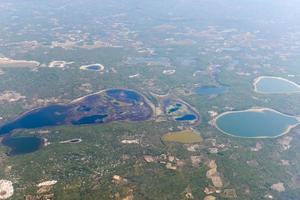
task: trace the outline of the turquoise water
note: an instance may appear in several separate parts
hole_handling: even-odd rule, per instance
[[[261,112],[247,111],[239,112],[235,112],[229,113],[219,117],[216,121],[217,127],[224,132],[234,136],[245,137],[275,137],[280,135],[285,132],[288,126],[297,124],[298,120],[294,117],[290,116],[286,116],[274,111],[270,110],[265,110]]]
[[[295,85],[291,83],[286,80],[284,80],[272,77],[264,77],[256,83],[256,88],[258,92],[269,93],[289,93],[300,92],[300,88]]]

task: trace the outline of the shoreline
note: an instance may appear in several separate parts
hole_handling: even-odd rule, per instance
[[[254,108],[247,109],[245,110],[231,111],[227,111],[220,114],[211,120],[213,126],[218,130],[224,134],[228,135],[232,137],[240,138],[255,139],[274,138],[272,139],[277,138],[287,134],[294,128],[300,125],[300,117],[298,116],[294,116],[285,114],[278,111],[270,108],[266,108],[262,107],[263,108],[258,107],[254,107]],[[240,136],[234,135],[222,130],[217,124],[217,120],[221,117],[225,115],[233,113],[250,112],[263,112],[266,111],[271,111],[287,117],[291,117],[297,120],[298,122],[294,124],[288,126],[285,130],[285,131],[278,135],[274,136],[258,136],[254,137],[244,136]]]

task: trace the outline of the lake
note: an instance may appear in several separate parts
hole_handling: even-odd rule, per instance
[[[279,93],[277,94],[284,93],[295,93],[300,92],[300,86],[297,84],[289,80],[279,77],[262,76],[255,79],[253,85],[254,85],[254,89],[256,92],[263,93],[274,94]]]
[[[22,154],[29,153],[36,151],[43,146],[43,138],[32,136],[34,137],[10,137],[2,142],[5,146],[7,146],[11,149],[8,154],[10,156]]]
[[[22,138],[12,137],[12,132],[17,129],[32,129],[62,125],[79,125],[98,124],[124,120],[133,121],[143,121],[148,119],[152,116],[153,112],[151,107],[143,96],[136,91],[124,89],[111,89],[86,96],[73,101],[71,103],[63,105],[51,105],[35,109],[32,110],[21,115],[14,120],[5,124],[0,127],[0,135],[5,136],[4,145],[9,146],[12,150],[11,155],[19,154],[23,152],[26,153],[36,150],[35,146],[42,146],[42,144],[37,145],[38,141],[42,143],[44,142],[36,138]],[[33,148],[29,148],[30,144]]]
[[[252,109],[241,111],[237,111],[227,112],[220,115],[216,118],[215,123],[216,127],[222,132],[233,136],[254,138],[257,137],[276,137],[284,134],[290,131],[290,129],[294,127],[300,123],[296,117],[286,115],[271,109],[265,108],[259,108],[257,109]]]

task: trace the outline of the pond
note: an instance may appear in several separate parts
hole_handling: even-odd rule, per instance
[[[263,138],[273,137],[277,137],[284,134],[289,132],[293,128],[299,124],[297,117],[286,115],[272,109],[266,108],[258,108],[256,109],[252,109],[241,111],[234,111],[226,112],[218,116],[215,120],[215,124],[218,129],[222,132],[230,135],[239,137],[256,138],[262,137]]]
[[[192,121],[197,119],[196,115],[191,114],[188,114],[175,118],[176,121]]]
[[[193,108],[193,107],[186,103],[181,100],[177,99],[169,98],[167,98],[163,100],[163,108],[164,112],[168,119],[191,125],[195,125],[200,123],[201,119],[200,115],[197,111],[197,110]]]
[[[85,70],[96,71],[103,71],[105,67],[101,64],[91,64],[89,65],[84,65],[80,67],[81,70]]]

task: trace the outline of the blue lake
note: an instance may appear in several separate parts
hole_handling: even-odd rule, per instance
[[[192,121],[197,119],[196,115],[192,114],[186,114],[186,115],[179,117],[174,120],[178,121]]]
[[[28,153],[31,153],[38,150],[43,144],[43,139],[38,137],[11,137],[7,139],[5,139],[2,143],[6,146],[7,146],[12,150],[7,154],[11,156],[16,155]]]
[[[86,69],[91,70],[97,71],[101,69],[101,66],[97,65],[90,65],[86,67]]]
[[[102,71],[104,68],[104,66],[100,64],[93,64],[89,65],[85,65],[80,67],[80,69],[85,70],[98,71]]]
[[[19,129],[32,129],[62,125],[73,125],[96,124],[107,123],[113,121],[127,120],[132,121],[141,121],[149,119],[153,113],[151,106],[147,103],[145,98],[135,91],[122,89],[111,89],[99,93],[93,94],[64,105],[51,105],[44,107],[35,109],[25,113],[16,119],[0,127],[0,135],[6,135],[3,144],[9,146],[12,150],[11,154],[14,155],[21,153],[23,149],[25,154],[30,151],[28,146],[32,145],[32,149],[37,149],[33,146],[43,146],[41,145],[35,145],[38,141],[42,143],[44,141],[39,139],[26,137],[22,138],[16,138],[11,135],[14,130]],[[22,141],[24,141],[24,149],[22,146]],[[17,144],[19,146],[12,147]]]
[[[270,109],[265,109],[260,111],[250,110],[231,112],[226,113],[217,118],[215,123],[218,129],[225,133],[235,136],[244,137],[274,137],[279,136],[283,134],[289,130],[289,127],[297,125],[299,122],[296,117],[284,115],[280,113]]]
[[[56,105],[52,105],[42,108],[36,109],[22,116],[11,122],[4,125],[0,128],[0,135],[2,135],[7,134],[16,129],[30,129],[43,127],[48,126],[53,126],[62,124],[66,118],[67,114],[66,111],[68,110],[68,106]]]
[[[254,85],[255,89],[257,92],[266,93],[291,93],[300,92],[300,88],[297,84],[286,79],[281,78],[277,77],[259,77],[259,78],[255,80]]]

